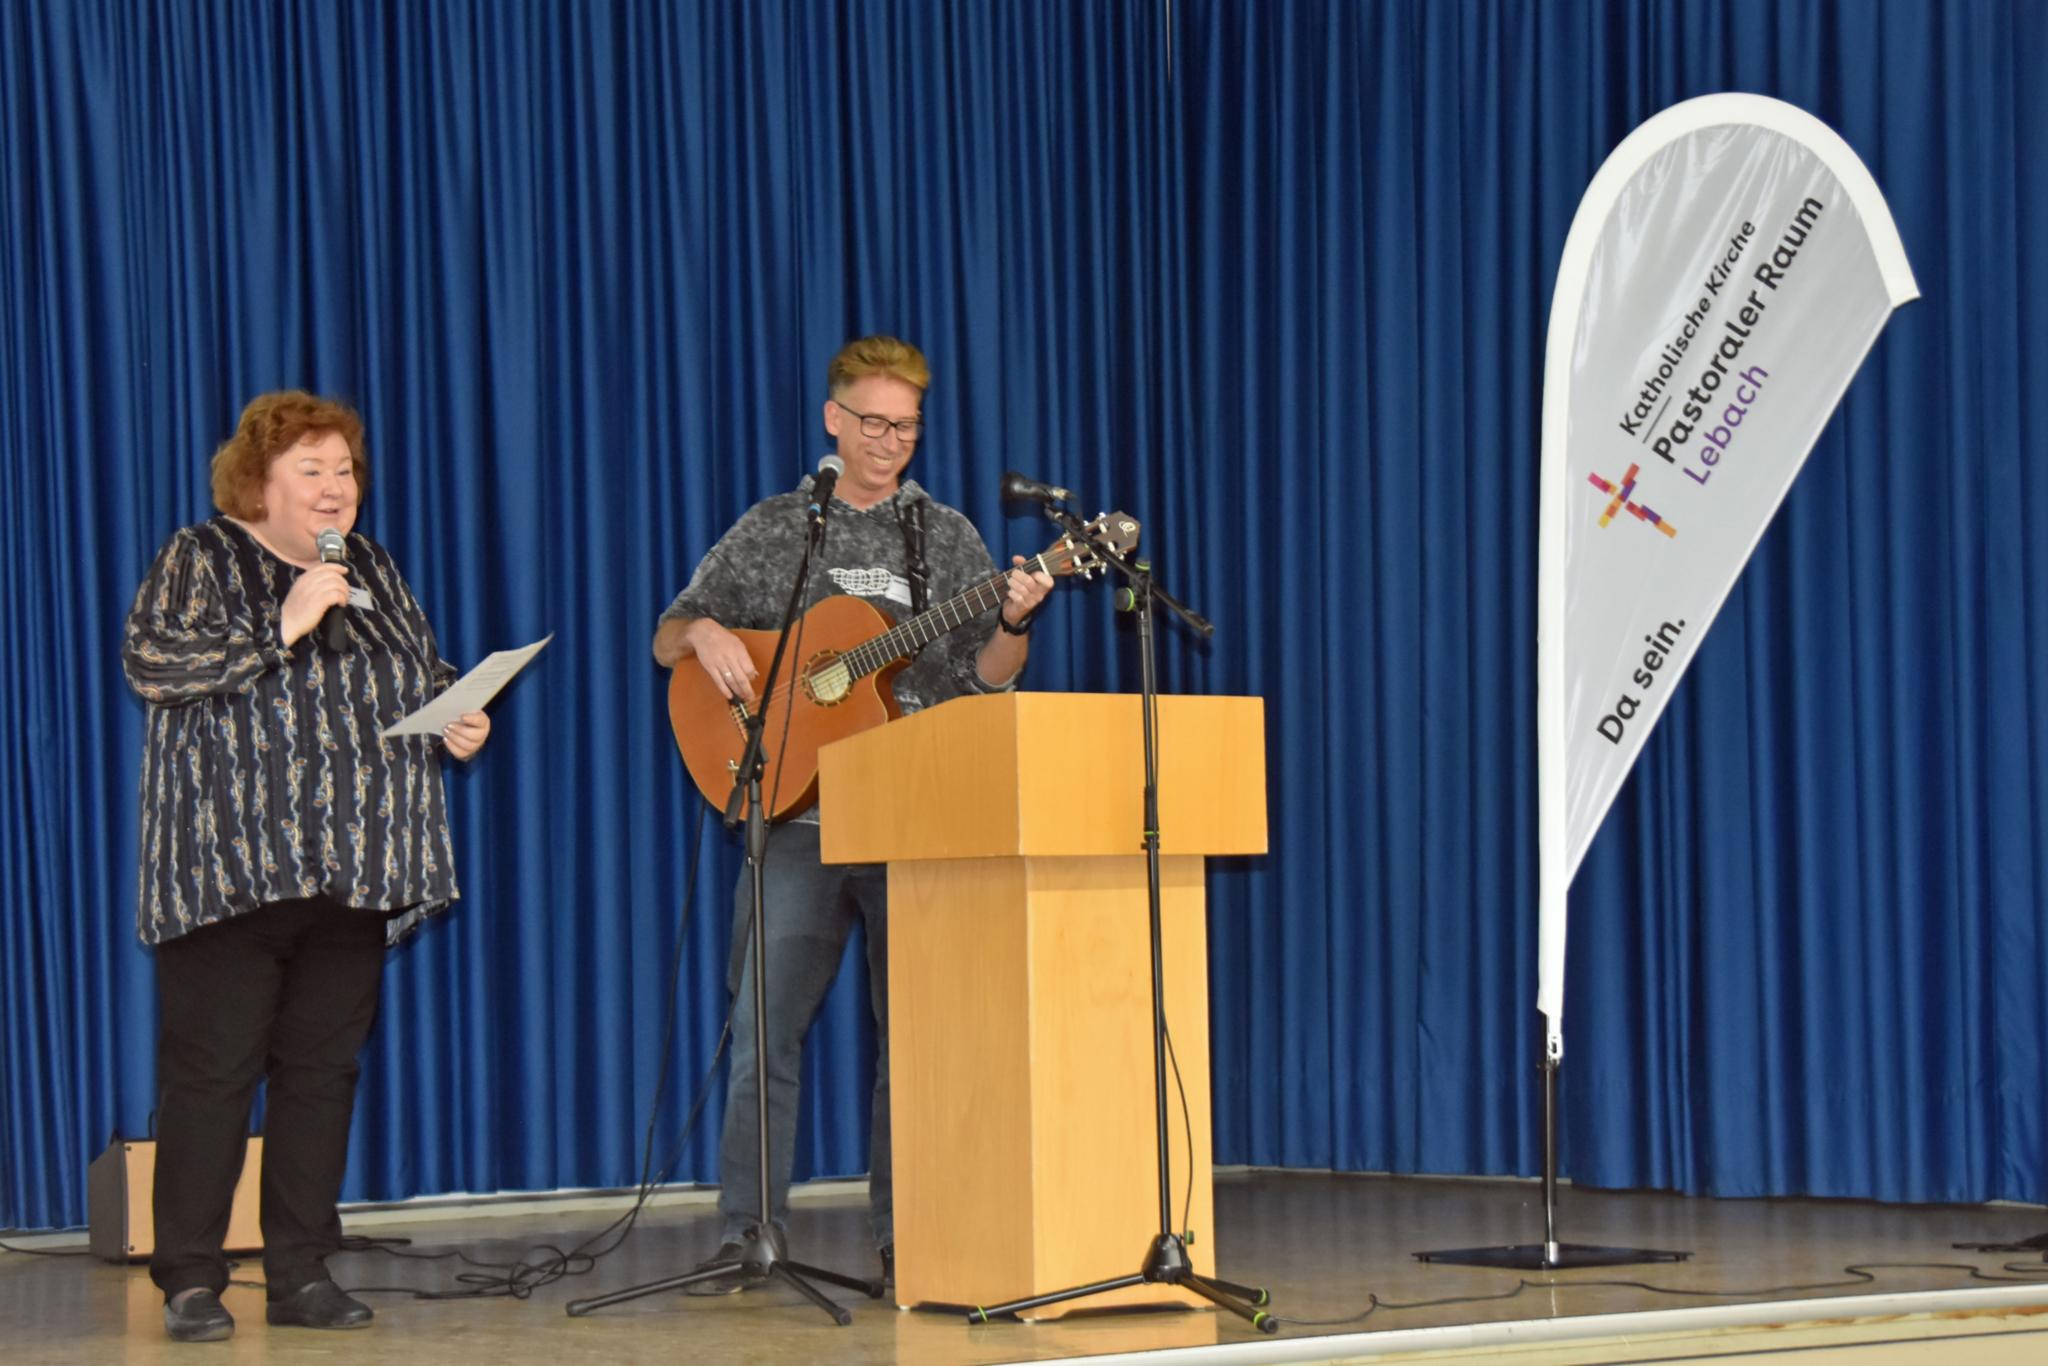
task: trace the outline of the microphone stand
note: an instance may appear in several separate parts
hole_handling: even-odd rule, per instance
[[[1193,1269],[1184,1237],[1173,1228],[1165,1053],[1167,1027],[1164,1003],[1158,781],[1156,738],[1157,694],[1152,610],[1155,602],[1163,605],[1205,640],[1213,635],[1214,625],[1158,586],[1146,561],[1128,561],[1093,536],[1074,516],[1048,502],[1043,505],[1046,516],[1083,542],[1124,577],[1128,586],[1118,591],[1117,609],[1134,612],[1139,640],[1144,771],[1143,811],[1150,937],[1159,1228],[1136,1273],[967,1311],[968,1323],[986,1323],[992,1318],[1146,1283],[1167,1285],[1190,1291],[1236,1314],[1263,1332],[1276,1333],[1279,1321],[1259,1307],[1271,1302],[1267,1291],[1201,1275]]]
[[[827,499],[819,500],[806,548],[759,696],[760,704],[747,719],[748,739],[722,819],[730,830],[744,819],[752,901],[751,936],[755,1040],[758,1222],[747,1227],[737,1255],[701,1265],[690,1272],[568,1304],[569,1315],[580,1316],[617,1303],[726,1276],[739,1275],[747,1288],[775,1279],[787,1283],[833,1318],[840,1327],[851,1324],[851,1313],[810,1284],[814,1279],[879,1298],[885,1293],[881,1281],[864,1280],[788,1259],[784,1238],[773,1226],[771,1212],[766,993],[767,989],[764,872],[767,832],[761,781],[765,752],[766,719],[794,624],[801,612],[812,567],[824,538]]]

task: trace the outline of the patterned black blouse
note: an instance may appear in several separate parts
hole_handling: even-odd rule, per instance
[[[378,733],[446,688],[457,672],[440,657],[431,627],[386,550],[360,533],[348,536],[350,583],[368,594],[346,610],[348,649],[330,654],[311,633],[288,648],[279,643],[280,609],[299,571],[230,519],[220,517],[176,532],[157,555],[127,617],[121,660],[130,686],[149,704],[141,779],[138,932],[152,945],[274,902],[327,893],[349,907],[403,913],[390,921],[393,942],[458,896],[436,737],[384,738]]]

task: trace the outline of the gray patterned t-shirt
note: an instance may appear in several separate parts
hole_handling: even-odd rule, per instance
[[[838,592],[861,597],[899,623],[912,615],[904,521],[913,502],[924,502],[926,526],[924,554],[928,575],[928,607],[935,607],[995,575],[996,565],[978,532],[963,514],[930,498],[915,481],[905,480],[892,496],[868,508],[857,509],[834,496],[821,557],[808,586],[806,608]],[[774,630],[778,625],[806,547],[810,480],[796,491],[769,497],[751,507],[703,557],[689,582],[662,614],[662,620],[707,617],[730,629]],[[906,714],[968,692],[1004,692],[1011,684],[991,685],[980,678],[975,657],[996,628],[994,609],[926,645],[894,679],[895,696]],[[816,806],[796,819],[816,821]]]

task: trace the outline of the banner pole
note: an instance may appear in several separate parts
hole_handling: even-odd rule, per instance
[[[1545,1237],[1544,1250],[1546,1264],[1556,1265],[1559,1253],[1556,1212],[1557,1196],[1556,1079],[1558,1060],[1547,1046],[1541,1062],[1543,1081],[1543,1188]]]
[[[1559,262],[1545,342],[1536,571],[1537,1008],[1545,1018],[1542,1244],[1418,1254],[1423,1259],[1520,1268],[1627,1264],[1689,1255],[1560,1243],[1556,1234],[1557,1074],[1561,1059],[1569,884],[1677,684],[1889,314],[1919,294],[1894,222],[1872,175],[1840,135],[1795,105],[1734,92],[1689,99],[1645,120],[1605,158],[1578,204]]]

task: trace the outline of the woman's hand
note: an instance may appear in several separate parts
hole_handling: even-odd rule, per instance
[[[341,606],[348,601],[350,591],[346,565],[339,563],[322,563],[301,572],[290,588],[280,610],[280,634],[283,645],[289,647],[312,631],[330,607]]]
[[[474,711],[465,714],[444,728],[442,735],[447,751],[456,759],[467,760],[481,748],[488,736],[491,726],[489,715],[481,711]]]

